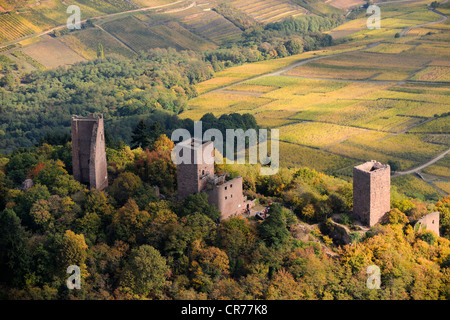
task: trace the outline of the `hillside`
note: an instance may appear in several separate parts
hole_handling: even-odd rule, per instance
[[[39,2],[35,4],[16,2],[12,5],[4,4],[5,13],[0,13],[0,27],[3,31],[0,40],[0,52],[19,63],[24,70],[33,70],[38,64],[42,68],[54,68],[58,66],[71,65],[75,62],[93,59],[99,43],[103,45],[106,56],[118,56],[128,58],[135,55],[141,50],[147,50],[151,48],[171,48],[202,51],[238,41],[244,29],[237,19],[243,19],[252,24],[276,22],[286,18],[312,14],[299,3],[288,0],[262,1],[249,3],[242,1],[227,2],[219,1],[163,0],[137,1],[120,1],[121,5],[107,2],[72,1],[74,5],[80,5],[83,23],[89,20],[89,24],[84,24],[82,30],[69,33],[64,24],[68,17],[65,11],[68,6],[59,0],[52,0],[44,3]],[[68,58],[49,62],[47,49],[65,51]],[[47,46],[49,35],[56,38],[52,45]],[[317,15],[329,14],[327,10]],[[218,9],[224,6],[230,9],[224,10]],[[19,52],[20,58],[13,53]]]
[[[422,0],[377,2],[382,11],[381,29],[367,29],[367,13],[356,0],[243,0],[221,1],[199,0],[18,1],[0,0],[0,237],[0,300],[363,300],[450,300],[450,213],[449,42],[450,4],[444,1],[434,8]],[[173,131],[182,127],[193,133],[195,120],[201,120],[205,129],[256,129],[279,129],[280,167],[274,175],[262,175],[260,164],[215,164],[215,173],[227,179],[242,179],[243,194],[256,205],[251,211],[222,220],[221,212],[207,201],[208,193],[198,192],[179,200],[177,169],[171,157]],[[102,190],[90,189],[75,179],[72,164],[71,116],[103,113],[105,132],[97,139],[104,139],[106,153],[108,186]],[[353,166],[374,159],[391,166],[389,197],[384,198],[388,213],[373,227],[363,226],[354,215]],[[68,2],[82,7],[83,29],[71,32],[64,26]],[[66,283],[68,265],[80,266],[81,290],[69,290]],[[432,212],[439,217],[439,235],[415,223]],[[369,265],[380,267],[380,290],[368,287]],[[258,219],[256,213],[266,210],[268,215]]]
[[[37,147],[17,150],[9,157],[0,157],[0,299],[88,299],[101,300],[156,299],[160,300],[233,299],[281,299],[285,300],[350,299],[415,299],[449,299],[448,274],[450,246],[449,196],[431,206],[407,197],[392,189],[392,209],[381,223],[371,228],[361,228],[351,219],[352,200],[351,183],[305,168],[292,170],[282,169],[273,176],[261,176],[256,165],[217,165],[215,170],[243,176],[246,196],[255,199],[259,208],[268,208],[269,217],[261,221],[245,214],[219,221],[220,212],[208,203],[204,192],[189,196],[183,201],[176,200],[176,170],[170,156],[173,141],[161,134],[147,150],[125,146],[107,147],[109,186],[104,190],[87,189],[68,173],[71,168],[71,143],[51,145],[44,143]],[[439,210],[441,218],[441,238],[429,231],[413,227],[416,220],[431,210]],[[81,268],[81,290],[68,290],[66,284],[66,266],[74,264]],[[382,273],[380,290],[372,290],[366,286],[368,265],[378,265]],[[337,226],[346,230],[350,243],[342,243],[342,236],[335,235]],[[32,179],[33,185],[17,188],[24,177]],[[154,186],[160,187],[157,194]]]

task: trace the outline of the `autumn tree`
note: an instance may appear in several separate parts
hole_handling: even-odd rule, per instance
[[[195,240],[192,245],[192,251],[191,258],[198,262],[199,266],[201,266],[203,272],[211,276],[215,276],[226,275],[229,273],[229,261],[228,257],[224,251],[216,247],[210,246],[206,246],[205,243],[200,240]]]
[[[132,250],[131,252],[120,279],[120,285],[125,292],[129,288],[133,294],[137,294],[141,297],[146,297],[151,296],[156,297],[161,294],[161,290],[164,285],[169,272],[169,269],[166,263],[166,259],[153,247],[148,245],[143,245]]]
[[[81,270],[81,275],[83,280],[87,275],[87,267],[85,263],[86,262],[88,246],[87,245],[83,234],[75,234],[72,230],[67,230],[61,240],[58,241],[59,252],[56,257],[58,262],[56,272],[58,274],[63,278],[65,278],[66,272],[67,267],[71,265],[77,265]]]
[[[173,227],[177,222],[178,216],[172,211],[170,201],[161,200],[156,202],[149,203],[146,210],[149,214],[149,219],[147,235],[147,242],[151,244],[156,248],[163,247],[163,242],[166,240],[173,229]]]
[[[142,182],[140,177],[131,172],[126,171],[120,174],[114,181],[110,187],[109,191],[112,196],[117,202],[118,205],[121,206],[126,203],[128,199],[132,196],[137,189],[142,186]]]
[[[173,141],[170,139],[164,134],[162,134],[156,139],[152,146],[153,151],[154,150],[161,151],[172,151],[175,145]]]
[[[450,237],[450,195],[448,195],[436,203],[435,208],[435,210],[439,211],[440,215],[440,230],[441,236]]]
[[[104,54],[103,45],[100,43],[99,42],[97,49],[97,58],[102,59],[104,59]]]
[[[242,274],[244,259],[248,259],[248,257],[255,247],[257,239],[257,237],[253,229],[245,219],[232,217],[223,221],[218,233],[218,240],[219,246],[225,250],[230,260],[230,272],[236,275]]]
[[[118,209],[112,220],[112,226],[114,231],[115,239],[125,241],[132,244],[138,243],[142,243],[145,238],[147,231],[147,225],[149,221],[149,216],[148,212],[139,210],[139,208],[136,203],[133,199],[129,199],[125,205],[122,208]]]
[[[144,158],[137,161],[135,164],[136,171],[143,180],[149,184],[158,186],[163,193],[171,193],[175,191],[176,183],[176,166],[171,158],[171,151],[173,147],[173,142],[164,135],[162,135],[157,139],[153,145],[153,150],[146,149]]]
[[[84,194],[84,200],[83,204],[84,210],[87,213],[95,214],[100,217],[100,218],[104,227],[111,222],[114,209],[106,195],[104,191],[99,190],[95,189],[86,190]]]
[[[185,216],[194,213],[200,213],[205,215],[214,221],[219,221],[221,213],[215,206],[208,203],[208,194],[204,192],[200,192],[200,193],[188,195],[184,201],[180,210],[181,215]]]
[[[301,286],[295,280],[290,272],[284,269],[280,269],[275,275],[270,284],[268,289],[266,298],[276,300],[298,300],[303,298],[303,295],[301,291]]]

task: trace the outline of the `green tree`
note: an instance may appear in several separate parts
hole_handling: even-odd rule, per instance
[[[60,160],[53,160],[46,162],[42,169],[38,173],[34,181],[43,185],[47,186],[50,191],[57,194],[61,196],[72,194],[83,189],[82,185],[77,181],[72,177],[74,176],[68,174],[64,167],[64,163]]]
[[[161,256],[160,252],[153,247],[148,245],[143,245],[132,250],[129,257],[120,280],[120,286],[131,289],[132,293],[137,294],[143,297],[148,297],[151,293],[154,297],[159,295],[168,275],[169,269],[166,263],[166,259]]]
[[[420,234],[420,239],[426,242],[430,245],[433,245],[435,242],[437,238],[437,237],[433,232],[429,231],[424,231],[424,232]]]
[[[97,58],[102,59],[104,59],[104,55],[103,46],[101,43],[99,43],[97,49]]]
[[[15,207],[16,212],[21,219],[24,225],[29,226],[33,226],[33,219],[29,214],[32,206],[36,201],[42,199],[46,200],[50,197],[50,193],[47,187],[38,183],[36,183],[33,187],[29,189],[25,192],[19,195],[17,199],[15,200],[18,204],[16,208]]]
[[[14,75],[10,72],[8,72],[1,78],[0,79],[0,87],[5,87],[9,90],[14,90],[16,86],[16,79]]]
[[[152,140],[150,136],[149,129],[147,125],[144,120],[140,120],[139,122],[133,131],[132,136],[131,144],[133,148],[135,148],[140,147],[144,149],[149,147],[151,144]]]
[[[134,193],[139,187],[142,187],[142,182],[140,177],[131,172],[123,172],[116,178],[110,187],[109,191],[112,196],[117,202],[118,205],[121,206],[127,202],[127,201]]]
[[[390,167],[392,172],[393,171],[397,171],[401,168],[400,166],[400,162],[396,160],[388,160],[388,164]]]
[[[292,40],[288,40],[285,44],[285,47],[290,54],[298,54],[303,52],[303,45],[301,41],[297,39],[290,39]]]
[[[6,209],[0,213],[0,281],[6,283],[17,285],[24,282],[24,275],[28,270],[30,262],[30,254],[26,245],[28,237],[28,234],[25,229],[21,224],[20,218],[16,215],[14,211],[10,209]]]
[[[157,141],[160,136],[164,134],[164,129],[160,123],[158,121],[154,121],[150,126],[150,145],[153,145]]]
[[[13,154],[10,158],[9,162],[5,166],[6,176],[12,180],[16,185],[20,185],[26,178],[28,171],[39,162],[35,153],[29,152],[18,152]]]
[[[280,205],[275,204],[270,207],[268,212],[269,216],[264,221],[261,225],[258,226],[258,231],[261,237],[268,245],[277,247],[281,245],[286,242],[289,237],[289,232],[286,227],[287,225],[286,220]]]
[[[182,207],[181,211],[182,215],[188,215],[194,213],[200,213],[205,215],[214,221],[219,221],[221,213],[215,206],[208,203],[208,195],[204,192],[200,192],[200,193],[188,195],[184,201]]]

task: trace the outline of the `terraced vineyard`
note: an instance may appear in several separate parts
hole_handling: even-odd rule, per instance
[[[209,8],[202,9],[198,7],[194,7],[190,9],[174,15],[179,18],[184,25],[190,30],[196,34],[211,41],[216,44],[220,44],[226,42],[232,42],[238,40],[242,32],[239,28],[219,14]]]
[[[20,16],[16,14],[12,13],[0,13],[0,27],[1,31],[0,36],[0,43],[15,39],[41,31],[38,27],[30,23]]]
[[[80,54],[87,59],[92,58],[91,54],[95,52],[95,58],[96,56],[96,50],[99,43],[101,43],[103,47],[105,56],[112,54],[122,56],[126,58],[130,58],[134,56],[136,52],[134,52],[111,35],[98,28],[93,28],[80,32],[76,32],[71,35],[80,41],[82,45],[88,48],[85,52]],[[77,50],[80,50],[80,47],[77,47]],[[65,41],[63,36],[62,41]]]
[[[233,2],[232,1],[233,6],[244,12],[248,15],[252,17],[256,20],[264,23],[275,22],[291,16],[296,16],[308,13],[308,10],[290,1],[274,0],[238,0]]]
[[[136,4],[131,1],[113,0],[72,0],[69,2],[61,0],[46,0],[33,3],[24,1],[0,1],[0,44],[9,41],[17,39],[58,26],[65,24],[69,15],[66,12],[68,5],[76,5],[80,7],[83,19],[136,9],[140,7],[165,5],[176,1],[174,0],[145,0],[137,1]]]

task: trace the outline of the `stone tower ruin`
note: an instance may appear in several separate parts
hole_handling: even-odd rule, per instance
[[[72,155],[73,175],[76,180],[84,184],[87,184],[90,188],[103,189],[108,186],[108,181],[106,155],[103,118],[103,114],[91,115],[88,117],[73,116],[71,123],[72,147]]]
[[[190,194],[198,193],[205,189],[207,182],[206,176],[214,176],[214,165],[213,142],[211,141],[204,143],[197,139],[189,139],[176,145],[180,148],[179,155],[181,157],[188,155],[183,153],[190,153],[190,155],[187,159],[187,163],[184,162],[177,164],[177,175],[178,195],[179,199],[185,199]]]
[[[416,229],[416,226],[423,229],[434,232],[439,238],[440,234],[440,229],[439,231],[440,224],[439,222],[440,214],[438,211],[426,215],[418,220],[414,226],[414,229]]]
[[[216,206],[221,213],[222,219],[242,213],[254,206],[254,201],[247,200],[243,193],[243,181],[241,175],[230,180],[227,173],[219,175],[214,174],[214,147],[212,141],[203,142],[197,139],[190,139],[177,144],[176,150],[177,164],[177,172],[178,196],[179,200],[184,200],[188,195],[203,192],[208,194],[208,203]],[[187,163],[182,163],[181,158],[185,158],[188,153]]]
[[[353,168],[353,211],[357,218],[363,223],[371,227],[380,221],[385,214],[390,211],[390,165],[384,165],[372,159],[371,161],[364,163]]]

